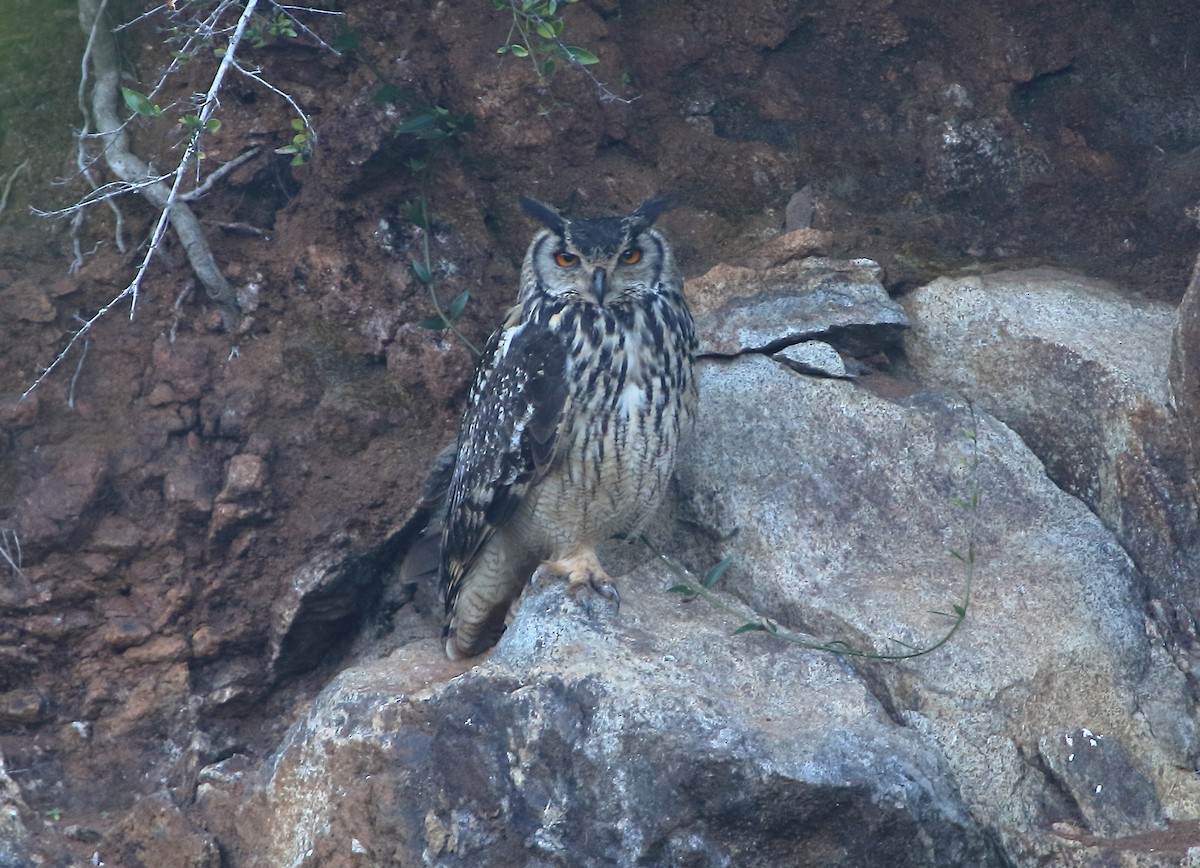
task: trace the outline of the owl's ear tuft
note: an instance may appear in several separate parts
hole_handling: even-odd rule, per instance
[[[635,232],[643,231],[655,223],[661,214],[673,208],[676,204],[669,194],[657,194],[644,202],[632,215]]]
[[[567,222],[555,209],[539,201],[529,197],[522,197],[520,203],[523,211],[530,217],[543,224],[553,232],[561,237],[565,233]]]

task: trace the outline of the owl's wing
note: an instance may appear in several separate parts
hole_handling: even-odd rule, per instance
[[[442,539],[440,582],[447,613],[451,611],[467,574],[486,542],[513,514],[528,490],[545,475],[552,460],[568,393],[565,377],[566,347],[544,324],[534,320],[499,329],[489,342],[478,367],[460,433],[456,460],[447,500]]]

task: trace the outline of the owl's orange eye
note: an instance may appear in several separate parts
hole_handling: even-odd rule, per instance
[[[563,251],[558,251],[554,256],[556,264],[564,268],[571,268],[579,264],[579,258],[577,255]]]
[[[631,247],[623,251],[620,257],[620,263],[628,265],[636,264],[642,257],[642,250],[637,247]]]

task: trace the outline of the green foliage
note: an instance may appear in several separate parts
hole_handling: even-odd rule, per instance
[[[474,129],[475,117],[468,113],[456,113],[436,103],[432,104],[387,79],[361,50],[361,35],[353,31],[346,31],[338,35],[333,44],[336,50],[356,56],[375,76],[379,85],[372,96],[374,104],[399,104],[408,108],[408,116],[396,129],[396,135],[410,137],[421,145],[416,155],[409,158],[407,166],[419,182],[419,199],[405,208],[405,215],[410,224],[420,231],[421,255],[411,261],[413,274],[419,283],[427,288],[436,315],[418,322],[420,327],[432,330],[450,330],[477,356],[481,351],[458,329],[457,324],[469,301],[469,292],[464,291],[455,298],[447,308],[443,308],[436,291],[434,270],[429,243],[431,232],[426,184],[434,156],[440,148],[461,135]]]
[[[465,290],[454,299],[446,310],[435,317],[431,317],[421,321],[417,324],[423,328],[433,330],[441,330],[452,326],[461,316],[469,299],[469,291]],[[414,261],[413,266],[419,281],[429,287],[432,283],[432,276],[423,264]]]
[[[309,128],[303,119],[296,118],[291,121],[291,126],[295,133],[289,145],[276,149],[275,153],[283,155],[293,155],[290,165],[295,166],[303,165],[311,155],[312,145]]]
[[[335,38],[332,44],[336,50],[355,56],[369,69],[376,78],[378,86],[372,96],[372,102],[377,105],[393,104],[405,106],[408,110],[408,117],[395,129],[398,135],[411,136],[428,144],[433,148],[475,128],[475,117],[469,113],[456,113],[436,103],[430,104],[427,100],[389,80],[382,72],[361,50],[362,41],[361,34],[355,31],[344,31]],[[422,165],[413,169],[418,172],[426,167]]]
[[[175,46],[171,52],[175,67],[181,66],[193,59],[203,50],[210,50],[215,58],[224,58],[229,46],[219,42],[220,34],[230,31],[221,21],[230,9],[236,12],[244,10],[245,4],[201,4],[169,4],[168,18],[172,23],[167,30],[167,44]],[[243,52],[248,45],[259,49],[281,39],[295,39],[304,31],[307,36],[321,41],[290,14],[276,5],[277,12],[274,16],[252,13],[238,49]],[[293,99],[268,83],[256,69],[242,72],[282,96],[302,117],[291,122],[292,137],[289,144],[274,151],[279,154],[292,156],[291,166],[303,165],[310,158],[316,135]],[[191,136],[198,139],[201,134],[219,132],[221,121],[213,117],[202,123],[199,113],[183,115],[179,122]],[[157,117],[163,111],[147,97],[127,88],[122,88],[125,102],[136,114]],[[196,147],[196,159],[204,159],[204,153]]]
[[[456,323],[463,313],[470,298],[469,291],[464,291],[454,298],[448,308],[443,309],[434,287],[434,274],[429,242],[431,231],[427,200],[423,190],[417,203],[409,203],[406,209],[406,216],[410,223],[421,232],[422,246],[422,256],[418,259],[413,259],[411,263],[414,275],[419,283],[427,287],[436,315],[418,322],[420,327],[432,330],[449,330],[459,338],[477,357],[482,352],[459,330]]]
[[[163,113],[160,106],[152,102],[146,95],[126,87],[122,87],[121,91],[126,105],[137,115],[148,117],[158,117]]]
[[[439,143],[474,129],[475,117],[470,114],[457,114],[438,105],[418,107],[396,130],[397,134],[410,135],[427,142]]]
[[[970,445],[970,456],[962,461],[969,474],[970,492],[966,498],[952,498],[951,503],[968,513],[968,534],[966,554],[951,549],[949,554],[963,566],[965,575],[962,601],[951,605],[950,611],[935,611],[931,613],[948,619],[951,623],[939,638],[928,645],[916,646],[890,636],[889,641],[905,650],[892,653],[877,653],[854,647],[842,640],[823,642],[812,641],[781,627],[774,620],[756,613],[732,632],[733,636],[751,633],[764,633],[794,645],[844,656],[886,661],[899,661],[926,655],[946,645],[954,636],[965,621],[969,609],[976,562],[975,544],[978,521],[979,494],[978,475],[979,464],[977,435],[974,429],[963,429],[962,434]],[[708,570],[703,578],[697,580],[691,573],[659,551],[644,536],[640,539],[679,580],[667,592],[682,594],[690,598],[699,597],[726,614],[739,619],[745,618],[742,608],[732,605],[713,590],[732,561],[729,554]],[[973,420],[976,413],[971,405],[970,410]]]
[[[266,16],[254,15],[246,31],[246,37],[255,48],[262,48],[282,37],[295,38],[299,35],[293,21],[289,16],[281,12],[273,19]]]
[[[512,23],[504,44],[497,49],[498,54],[530,59],[541,79],[553,75],[559,60],[578,66],[585,66],[597,63],[599,59],[590,51],[579,46],[568,45],[563,42],[564,25],[562,11],[579,0],[493,0],[496,10],[510,12]]]
[[[199,116],[195,114],[191,114],[183,117],[181,122],[185,128],[194,133],[201,132],[216,133],[220,130],[221,122],[218,118],[210,118],[207,122],[202,122]]]

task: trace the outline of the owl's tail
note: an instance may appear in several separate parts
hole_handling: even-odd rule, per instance
[[[417,515],[426,514],[428,518],[426,525],[404,555],[397,571],[397,578],[404,583],[415,583],[436,579],[440,563],[440,547],[445,511],[445,504],[453,472],[457,444],[452,442],[440,452],[435,459],[417,508]]]

